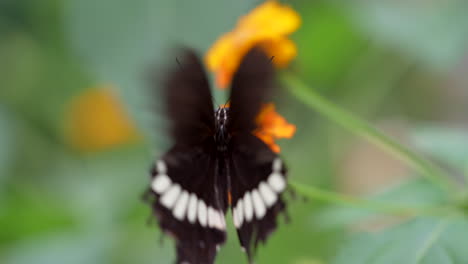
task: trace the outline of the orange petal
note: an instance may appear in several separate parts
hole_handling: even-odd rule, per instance
[[[260,139],[267,145],[271,148],[270,149],[276,153],[278,153],[280,152],[280,148],[275,142],[275,141],[274,137],[270,135],[259,130],[258,130],[254,132],[254,135]]]
[[[285,118],[280,115],[275,111],[275,107],[273,103],[269,103],[264,105],[256,120],[258,127],[254,134],[268,145],[269,145],[272,150],[279,152],[279,147],[275,144],[274,140],[282,138],[291,138],[294,134],[296,130],[295,125],[288,123]]]
[[[205,62],[209,70],[215,72],[215,79],[217,87],[222,89],[227,87],[230,82],[235,71],[240,63],[241,58],[245,55],[247,46],[246,42],[241,45],[237,45],[238,40],[235,39],[236,37],[234,33],[230,32],[219,38],[217,42],[212,46],[205,56]]]
[[[217,87],[223,89],[227,88],[232,78],[233,72],[227,68],[222,68],[217,71],[215,80]]]
[[[271,37],[275,37],[283,35],[291,34],[299,28],[301,21],[300,17],[297,12],[287,5],[283,5],[276,1],[266,1],[266,2],[258,6],[245,16],[241,17],[237,25],[237,28],[244,31],[257,31],[252,33],[254,33],[262,36],[266,38]]]
[[[236,28],[220,37],[208,51],[205,57],[205,61],[209,70],[215,72],[216,76],[216,83],[219,88],[226,88],[244,55],[253,47],[260,44],[266,50],[268,54],[275,57],[274,64],[280,67],[285,67],[293,57],[295,57],[297,52],[294,43],[285,37],[286,35],[292,33],[299,27],[301,22],[298,14],[291,8],[276,1],[268,1],[254,9],[248,14],[240,18],[236,26]]]
[[[124,109],[123,105],[112,92],[109,86],[101,86],[84,92],[76,97],[69,103],[65,121],[66,127],[66,136],[71,145],[78,149],[85,151],[97,151],[133,141],[139,137],[138,132]]]
[[[233,38],[234,37],[232,33],[227,33],[218,39],[215,44],[213,44],[209,51],[205,56],[205,62],[207,66],[210,70],[216,70],[220,68],[220,67],[224,67],[233,68],[232,66],[236,63],[231,63],[227,60],[222,55],[228,54],[230,52],[236,52],[234,43]]]
[[[260,43],[261,48],[266,51],[269,55],[274,57],[273,62],[277,67],[282,68],[286,67],[289,63],[297,54],[297,48],[294,42],[289,39],[285,38],[276,38],[268,40]]]

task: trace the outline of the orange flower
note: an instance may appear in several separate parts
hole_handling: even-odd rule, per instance
[[[296,45],[286,36],[297,30],[301,22],[299,16],[294,10],[287,6],[272,0],[264,3],[253,10],[248,14],[240,18],[236,26],[232,31],[227,33],[220,37],[217,41],[208,51],[205,57],[205,61],[208,68],[215,73],[216,83],[219,88],[226,88],[230,82],[243,57],[252,47],[257,46],[261,47],[267,54],[274,57],[273,63],[278,67],[285,67],[297,53]],[[273,104],[269,103],[264,105],[256,120],[258,127],[253,133],[255,135],[267,144],[274,152],[280,152],[280,147],[275,144],[275,140],[281,138],[290,138],[294,135],[296,128],[294,125],[290,124],[280,115],[276,112]]]
[[[300,24],[300,18],[298,14],[288,6],[283,5],[275,1],[267,1],[253,10],[245,16],[240,18],[235,29],[220,37],[207,53],[205,59],[207,66],[210,70],[215,72],[217,85],[221,88],[226,88],[229,83],[243,56],[254,46],[261,46],[270,56],[274,56],[273,63],[279,67],[284,67],[296,56],[297,50],[295,44],[286,37],[297,29]]]
[[[140,137],[135,127],[124,109],[123,105],[113,93],[109,86],[102,86],[102,85],[84,92],[76,97],[70,102],[66,116],[66,136],[71,145],[83,151],[96,151],[101,150],[133,141]]]
[[[273,103],[268,103],[263,106],[261,111],[257,117],[256,121],[259,128],[254,131],[254,135],[256,136],[266,143],[274,152],[278,153],[280,152],[280,148],[275,142],[276,139],[285,138],[291,138],[294,134],[296,130],[296,126],[291,124],[287,122],[285,118],[280,115],[275,111],[275,107]]]

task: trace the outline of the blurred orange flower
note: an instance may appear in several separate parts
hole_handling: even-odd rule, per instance
[[[292,138],[296,130],[296,126],[287,122],[287,120],[275,111],[275,107],[273,103],[268,103],[263,106],[261,111],[257,117],[256,121],[259,128],[252,133],[266,143],[274,152],[278,153],[280,152],[280,148],[275,142],[276,139],[285,138]]]
[[[134,141],[140,137],[133,123],[125,110],[123,105],[112,91],[110,85],[101,85],[94,88],[90,89],[81,94],[76,97],[69,103],[65,121],[66,125],[66,133],[67,139],[73,147],[83,151],[97,151]]]
[[[290,7],[271,0],[264,3],[255,8],[248,14],[240,18],[236,26],[232,31],[225,34],[219,38],[216,42],[208,51],[205,57],[205,61],[209,70],[215,72],[216,83],[219,88],[226,88],[230,82],[243,57],[249,50],[255,46],[259,46],[269,55],[274,57],[273,63],[278,67],[285,67],[297,54],[296,44],[286,37],[295,31],[299,28],[301,21],[300,16]],[[283,138],[290,138],[295,134],[296,127],[288,122],[280,115],[275,110],[274,104],[270,103],[264,105],[256,120],[258,128],[252,133],[263,141],[274,151],[278,153],[281,149],[275,142],[276,139]]]
[[[300,16],[291,8],[276,1],[268,1],[254,9],[248,14],[240,18],[237,24],[236,28],[220,37],[214,45],[210,48],[205,57],[205,61],[209,69],[215,73],[216,79],[216,83],[219,88],[226,88],[230,82],[234,73],[243,57],[252,47],[259,46],[265,50],[270,56],[274,56],[273,63],[279,67],[285,67],[297,53],[296,45],[286,37],[297,30],[301,23]]]

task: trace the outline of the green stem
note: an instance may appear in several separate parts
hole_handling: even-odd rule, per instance
[[[451,191],[455,186],[453,182],[448,179],[441,170],[434,166],[428,161],[422,158],[385,135],[371,125],[348,112],[341,109],[317,93],[312,89],[308,87],[302,82],[290,74],[286,73],[282,75],[282,79],[286,84],[289,90],[296,98],[336,123],[341,125],[352,132],[366,139],[370,142],[380,147],[400,160],[404,162],[436,184],[446,190]]]
[[[448,207],[410,207],[386,203],[373,200],[362,199],[320,189],[316,187],[290,181],[289,185],[298,193],[308,198],[319,201],[325,202],[372,211],[392,215],[411,217],[423,215],[436,216],[444,216],[457,212],[456,208]]]

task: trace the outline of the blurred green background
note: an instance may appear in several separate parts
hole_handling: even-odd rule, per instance
[[[173,243],[170,238],[160,240],[161,235],[155,224],[147,224],[151,209],[139,199],[149,183],[148,172],[151,162],[169,146],[161,128],[161,117],[150,109],[160,98],[147,98],[145,73],[150,65],[171,61],[167,52],[175,42],[196,48],[202,55],[221,34],[232,29],[239,17],[258,5],[261,1],[179,0],[0,0],[0,264],[107,263],[172,263],[174,256]],[[366,119],[389,135],[427,157],[446,170],[464,187],[468,165],[468,3],[462,0],[360,1],[285,1],[302,16],[302,26],[292,37],[300,50],[289,71],[338,105]],[[280,228],[259,251],[256,263],[326,264],[333,263],[467,263],[468,221],[458,219],[448,224],[433,218],[403,219],[311,200],[306,201],[300,196],[289,200],[290,223],[281,222]],[[294,139],[281,141],[282,155],[290,167],[290,178],[294,181],[352,195],[409,205],[437,204],[446,200],[446,194],[419,178],[417,174],[390,156],[325,119],[295,99],[284,86],[279,112],[298,128]],[[219,251],[218,263],[246,263],[246,258],[240,250],[235,233],[231,227],[227,244]],[[223,98],[223,93],[215,91],[217,98]]]

